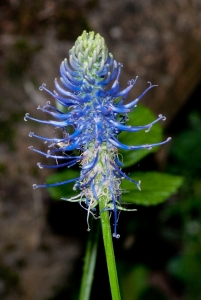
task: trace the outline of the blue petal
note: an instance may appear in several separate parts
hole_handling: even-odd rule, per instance
[[[71,166],[77,163],[80,159],[72,159],[72,161],[69,161],[61,164],[51,165],[46,165],[39,163],[37,163],[38,167],[42,169],[43,168],[59,168],[67,166]]]
[[[73,76],[77,76],[77,71],[73,71],[69,66],[68,63],[68,59],[67,61],[66,57],[62,63],[64,70],[68,72]]]
[[[136,146],[128,146],[119,142],[114,136],[113,139],[109,138],[109,141],[115,146],[119,148],[121,148],[125,150],[135,150],[146,149],[150,149],[148,150],[152,149],[153,146],[159,146],[168,142],[171,138],[168,138],[168,139],[164,141],[159,143],[151,144]]]
[[[127,113],[131,111],[131,110],[123,106],[115,106],[111,104],[110,103],[110,107],[112,111],[119,113]]]
[[[92,181],[90,185],[94,198],[98,201],[99,199],[97,195],[93,181]]]
[[[85,188],[90,185],[93,180],[94,180],[97,175],[97,171],[88,181],[81,185],[79,185],[79,186],[81,190]],[[81,181],[81,178],[78,179]]]
[[[59,92],[60,93],[64,95],[64,96],[71,97],[75,100],[79,102],[83,102],[85,101],[81,98],[72,93],[65,90],[58,84],[57,79],[55,79],[55,86],[56,88]]]
[[[78,80],[76,75],[70,74],[72,73],[70,70],[70,73],[67,69],[66,71],[64,63],[63,61],[60,66],[60,72],[61,76],[65,78],[69,81],[71,82],[72,80],[72,83],[78,85],[78,84],[82,84],[82,80]],[[76,73],[75,71],[74,73]]]
[[[30,132],[29,135],[29,137],[35,137],[43,140],[48,142],[59,143],[64,142],[68,139],[66,138],[62,139],[56,138],[48,138],[37,135],[33,132]]]
[[[112,120],[110,120],[110,124],[111,122],[114,126],[122,131],[135,132],[139,131],[143,129],[147,129],[147,127],[149,131],[150,127],[151,129],[152,123],[149,124],[144,126],[127,126],[120,123],[116,122]]]
[[[117,172],[121,174],[124,178],[131,182],[137,184],[135,185],[139,186],[139,182],[136,181],[127,176],[125,173],[114,164],[112,163],[110,163],[112,167],[113,166]]]
[[[68,180],[61,182],[50,184],[46,184],[38,185],[34,184],[33,187],[34,189],[38,188],[49,187],[53,187],[62,185],[67,184],[74,181],[79,180],[79,176],[78,178],[76,178]]]
[[[28,119],[33,120],[40,123],[52,125],[56,127],[65,127],[69,125],[69,122],[67,120],[64,122],[59,122],[51,120],[50,121],[46,121],[37,119],[30,117],[28,113],[26,113],[24,119],[25,121],[28,117]]]
[[[69,78],[62,76],[64,77],[60,77],[60,80],[64,86],[66,88],[74,92],[80,92],[81,90],[81,86],[76,85],[78,86],[72,84],[68,79]]]
[[[79,159],[83,159],[83,156],[66,156],[68,155],[64,156],[52,155],[49,154],[36,149],[32,146],[30,146],[29,149],[33,151],[43,155],[47,157],[48,158],[52,158],[57,160],[58,159],[65,159],[63,160],[71,159],[75,159],[75,158]]]
[[[76,142],[74,143],[73,143],[69,145],[61,147],[57,149],[52,150],[50,151],[49,149],[47,153],[51,155],[56,152],[62,151],[66,152],[64,151],[71,151],[75,149],[79,149],[80,147],[80,145]]]
[[[131,102],[125,105],[124,106],[124,107],[129,108],[130,108],[136,105],[141,98],[152,88],[158,85],[152,85],[150,82],[150,86],[137,98]]]
[[[97,152],[95,158],[94,158],[88,163],[82,166],[82,170],[84,170],[89,169],[89,170],[93,169],[96,164],[98,160],[99,152]]]

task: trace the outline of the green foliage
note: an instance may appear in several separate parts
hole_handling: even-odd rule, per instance
[[[188,128],[182,132],[174,138],[172,148],[170,153],[177,163],[173,167],[179,169],[180,172],[187,173],[191,172],[195,173],[201,170],[201,138],[200,140],[201,132],[201,117],[198,112],[193,111],[195,112],[191,112],[188,118]]]
[[[119,139],[122,143],[130,145],[137,145],[150,144],[162,141],[163,138],[161,124],[157,123],[152,126],[149,132],[145,132],[144,130],[134,133],[127,132],[123,132],[119,135]],[[139,104],[135,110],[129,114],[129,119],[128,124],[134,126],[139,126],[148,124],[156,118],[152,112],[147,108]],[[134,150],[127,151],[122,149],[120,152],[123,156],[124,167],[128,167],[133,165],[143,158],[149,154],[157,151],[159,147],[154,147],[150,150],[146,149],[133,151]]]
[[[167,225],[164,234],[172,238],[176,243],[180,245],[179,252],[168,261],[167,266],[167,270],[171,276],[183,284],[184,288],[184,300],[194,300],[201,299],[200,271],[201,269],[201,188],[201,178],[200,174],[201,166],[201,142],[200,138],[201,134],[201,114],[197,111],[192,111],[188,117],[188,126],[179,134],[174,139],[170,153],[171,155],[171,160],[168,166],[168,170],[185,175],[185,184],[181,189],[179,201],[172,203],[163,210],[163,219],[166,224],[173,224],[172,226]]]
[[[201,181],[193,180],[185,180],[185,186],[181,189],[180,196],[180,200],[167,206],[163,212],[162,216],[166,224],[172,224],[174,220],[178,220],[174,226],[167,226],[164,232],[165,235],[171,237],[171,239],[181,246],[180,252],[170,259],[167,265],[167,270],[172,277],[180,281],[184,286],[185,299],[192,300],[196,300],[201,298],[200,272],[201,268],[201,200],[200,202],[201,195],[201,191],[198,187]]]
[[[132,179],[141,181],[141,191],[139,191],[133,183],[124,179],[121,186],[126,191],[123,195],[123,202],[136,204],[148,206],[151,205],[156,205],[163,202],[176,192],[183,182],[183,177],[174,175],[156,172],[134,173],[129,174]]]
[[[75,191],[73,190],[74,182],[73,182],[66,185],[56,186],[58,187],[52,187],[48,188],[50,194],[53,200],[60,200],[62,196],[68,198],[69,198],[75,195]],[[49,184],[62,181],[68,180],[78,177],[78,172],[72,169],[68,169],[68,170],[56,173],[48,177],[47,182]]]
[[[121,289],[122,297],[125,300],[137,300],[144,289],[146,289],[148,285],[148,281],[149,271],[146,266],[142,265],[138,265],[134,266],[131,268],[127,266],[127,270],[125,270],[125,264],[121,263],[123,264],[119,264],[119,269],[120,273],[124,273],[124,277],[120,277],[120,285]]]
[[[141,181],[141,192],[137,189],[135,184],[127,180],[123,180],[121,187],[124,190],[123,195],[123,203],[130,204],[135,204],[148,206],[151,205],[155,205],[159,204],[163,202],[176,192],[183,182],[183,177],[174,175],[156,172],[149,172],[143,173],[137,172],[133,172],[129,175],[132,179]],[[69,198],[75,195],[75,191],[73,191],[73,187],[74,183],[71,183],[67,185],[63,185],[56,187],[52,187],[48,189],[53,199],[58,200],[63,196]],[[54,174],[48,177],[47,183],[52,183],[67,180],[72,178],[77,177],[78,173],[70,168],[69,170]]]
[[[147,267],[147,266],[142,264],[138,264],[134,266],[129,265],[129,266],[122,262],[119,266],[119,273],[124,274],[124,276],[120,277],[120,285],[121,289],[122,299],[127,300],[167,300],[166,296],[163,293],[163,292],[152,286],[151,286],[149,281],[150,271]]]
[[[200,276],[201,262],[201,255],[187,254],[187,253],[178,256],[171,260],[168,265],[168,269],[170,273],[182,281],[186,282],[184,283],[189,283],[189,281],[193,287],[194,285],[194,289],[199,290],[201,296]],[[196,287],[196,286],[200,288],[196,288]]]
[[[200,250],[195,252],[191,251],[194,250],[195,246],[189,245],[190,251],[186,251],[170,260],[168,264],[168,271],[174,279],[175,277],[176,279],[184,283],[185,287],[185,299],[192,300],[194,300],[201,299],[201,288],[200,281],[201,259],[201,249],[198,249]]]

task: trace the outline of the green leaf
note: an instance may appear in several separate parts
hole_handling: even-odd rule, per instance
[[[161,124],[157,123],[152,126],[149,132],[145,132],[145,129],[138,132],[122,132],[119,136],[119,140],[123,143],[129,145],[139,145],[156,143],[162,141],[162,129]],[[135,111],[129,114],[129,120],[128,124],[134,126],[139,126],[148,124],[157,118],[153,114],[148,108],[141,105],[138,105]],[[120,150],[120,152],[123,156],[124,167],[128,167],[136,163],[144,157],[152,152],[156,152],[159,147],[154,147],[150,150],[146,149],[140,150]]]
[[[200,152],[201,144],[201,138],[200,140],[201,132],[201,128],[197,128],[196,130],[189,130],[185,131],[175,138],[173,143],[171,152],[176,158],[180,163],[182,167],[182,169],[184,168],[188,170],[197,170],[201,169],[201,150]]]
[[[137,173],[132,173],[128,176],[137,181],[141,180],[141,192],[137,189],[136,185],[124,179],[121,187],[126,190],[126,193],[123,193],[122,197],[124,202],[132,204],[137,204],[146,206],[155,205],[163,202],[176,192],[178,188],[182,185],[183,181],[183,177],[174,175],[156,172],[151,172],[141,173],[135,172]]]
[[[200,299],[201,294],[200,275],[201,263],[201,259],[200,254],[193,253],[189,254],[185,253],[183,253],[178,256],[171,259],[168,263],[167,267],[168,271],[171,275],[184,282],[188,288],[188,293],[192,296],[187,299]]]
[[[128,270],[124,271],[123,276],[120,276],[120,285],[122,293],[122,298],[125,300],[138,300],[140,296],[141,293],[148,287],[149,283],[149,271],[146,266],[145,266],[141,264],[135,266],[130,269],[131,265],[128,268]]]
[[[75,182],[71,182],[73,183],[65,184],[60,186],[54,187],[49,187],[48,190],[50,194],[53,199],[58,200],[62,197],[69,198],[76,195],[76,193],[73,189]],[[70,170],[54,173],[56,174],[51,175],[47,178],[47,182],[48,184],[65,181],[65,180],[69,180],[75,178],[79,176],[79,173],[73,170],[69,169]]]

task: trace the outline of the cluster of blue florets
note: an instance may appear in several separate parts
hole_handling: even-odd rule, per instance
[[[138,150],[164,144],[169,140],[154,144],[146,145],[127,145],[123,144],[118,140],[118,136],[122,131],[135,132],[142,130],[149,131],[153,124],[166,118],[161,115],[154,121],[144,126],[134,126],[126,125],[128,118],[127,114],[133,111],[139,101],[153,86],[150,82],[148,87],[140,96],[129,103],[125,105],[125,100],[129,92],[136,83],[137,78],[128,82],[128,87],[120,91],[119,79],[122,67],[122,64],[116,62],[108,51],[103,38],[98,34],[83,32],[69,52],[69,59],[64,59],[60,67],[61,81],[63,88],[55,78],[55,91],[52,92],[46,88],[44,83],[39,90],[44,90],[50,94],[63,109],[52,106],[49,101],[44,107],[38,107],[38,109],[50,115],[55,120],[40,120],[30,117],[28,113],[25,116],[25,120],[29,119],[61,129],[62,133],[62,138],[48,138],[37,135],[32,132],[29,135],[43,140],[50,145],[47,153],[37,150],[31,146],[30,149],[43,155],[56,160],[56,164],[52,166],[38,163],[39,168],[48,168],[69,167],[77,163],[81,166],[80,177],[65,181],[49,184],[33,185],[34,188],[55,186],[75,181],[74,189],[79,189],[80,194],[68,200],[84,202],[88,212],[93,214],[93,210],[98,203],[100,197],[106,197],[105,208],[113,210],[114,214],[114,236],[118,236],[116,232],[117,220],[117,212],[120,206],[121,196],[120,182],[124,178],[133,182],[139,187],[139,183],[131,179],[121,170],[123,165],[119,160],[117,149],[120,148],[127,150]],[[57,163],[61,160],[66,162],[62,163]],[[73,153],[74,149],[78,155]]]

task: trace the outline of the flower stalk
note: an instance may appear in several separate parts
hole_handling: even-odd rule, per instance
[[[100,235],[100,224],[92,220],[91,230],[88,237],[85,256],[84,259],[83,273],[82,277],[81,286],[79,294],[79,300],[89,300],[90,298],[91,291],[95,268],[97,255],[99,239]]]
[[[101,223],[103,238],[104,245],[106,256],[107,265],[109,278],[111,292],[112,298],[114,300],[119,300],[121,299],[119,287],[117,272],[116,267],[116,263],[114,253],[112,238],[110,224],[109,215],[108,211],[104,211],[103,212],[105,205],[106,198],[102,197],[99,202],[100,211],[103,211],[101,214]]]

